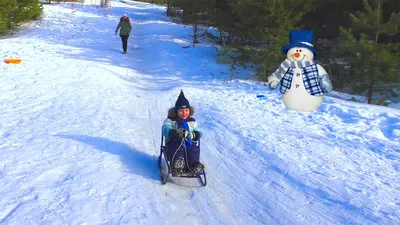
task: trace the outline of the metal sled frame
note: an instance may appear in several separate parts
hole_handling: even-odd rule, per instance
[[[206,186],[207,181],[206,178],[206,173],[204,169],[202,173],[197,174],[190,171],[175,171],[171,170],[171,162],[168,161],[168,159],[166,151],[166,147],[164,141],[164,136],[165,135],[161,134],[160,154],[158,158],[158,164],[160,175],[161,180],[163,184],[166,184],[170,175],[173,177],[195,178],[199,178],[203,186]],[[164,159],[167,166],[167,171],[163,170],[162,166],[162,162]],[[200,148],[200,141],[197,142]]]

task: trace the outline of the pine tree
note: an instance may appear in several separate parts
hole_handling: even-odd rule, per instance
[[[349,29],[340,28],[342,45],[341,51],[351,68],[352,75],[347,78],[351,84],[355,86],[354,92],[366,92],[368,103],[372,103],[374,90],[380,85],[387,83],[398,83],[400,79],[399,73],[400,69],[399,43],[392,42],[384,43],[380,41],[380,36],[384,34],[392,36],[398,34],[400,29],[400,13],[393,12],[388,19],[384,21],[382,9],[385,0],[363,0],[365,10],[350,15],[353,21],[353,27]]]
[[[39,0],[0,0],[0,35],[4,35],[10,30],[16,27],[21,23],[29,21],[33,19],[37,19],[40,15],[42,11],[42,9],[40,5]]]
[[[15,0],[1,0],[0,3],[0,35],[3,35],[7,33],[7,31],[13,27],[13,17],[14,13],[17,8],[17,1]]]
[[[251,65],[256,71],[256,75],[262,76],[273,71],[284,58],[281,51],[282,46],[288,43],[289,31],[293,29],[301,29],[303,25],[299,24],[305,14],[314,9],[315,1],[311,0],[307,1],[289,0],[282,1],[280,0],[238,0],[229,3],[235,13],[232,23],[233,23],[232,44],[226,45],[221,52],[222,58],[222,62],[230,62],[231,66],[235,66]]]
[[[267,48],[263,48],[263,53],[258,57],[259,69],[260,73],[266,71],[268,75],[275,70],[284,59],[286,59],[281,50],[283,46],[289,43],[289,34],[290,30],[299,29],[304,29],[305,27],[301,22],[304,16],[311,11],[315,10],[316,4],[314,4],[320,0],[314,1],[310,0],[306,1],[286,0],[287,1],[272,0],[270,7],[268,9],[268,19],[265,25],[265,31],[268,35],[267,36],[268,44]]]
[[[193,28],[193,46],[199,42],[199,34],[202,27],[206,28],[210,25],[210,21],[212,16],[213,9],[213,5],[216,4],[214,0],[183,0],[179,1],[179,7],[182,12],[181,17],[183,23],[187,24],[191,24]]]
[[[217,28],[221,31],[229,31],[231,27],[230,25],[231,23],[231,9],[228,4],[228,0],[214,0],[213,3],[211,10],[209,10],[210,26]],[[223,42],[223,35],[222,37],[223,32],[220,32],[219,39],[217,42],[220,44]]]
[[[18,8],[16,12],[16,22],[18,23],[25,22],[29,21],[33,19],[37,19],[40,15],[42,11],[42,9],[40,5],[39,0],[17,0]]]

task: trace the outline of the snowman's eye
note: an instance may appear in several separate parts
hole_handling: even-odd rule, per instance
[[[299,50],[300,53],[302,50]]]

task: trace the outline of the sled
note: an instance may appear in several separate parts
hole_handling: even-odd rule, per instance
[[[22,60],[21,59],[13,58],[6,58],[4,61],[4,62],[10,64],[8,63],[15,64],[20,64]]]
[[[160,175],[161,181],[164,185],[165,184],[167,183],[170,176],[173,177],[194,178],[198,178],[204,187],[205,185],[206,187],[206,173],[204,169],[201,173],[194,173],[187,169],[185,169],[181,171],[176,171],[172,170],[171,166],[171,162],[168,160],[164,137],[164,135],[161,135],[161,139],[160,154],[158,158],[158,164]],[[200,148],[200,141],[196,142]]]

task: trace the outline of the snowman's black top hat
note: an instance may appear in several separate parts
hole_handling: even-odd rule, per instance
[[[291,30],[290,33],[289,37],[290,39],[290,43],[284,46],[283,46],[282,50],[284,54],[288,54],[287,53],[291,48],[296,47],[302,47],[307,48],[315,54],[316,56],[317,52],[313,46],[313,41],[314,35],[312,30]]]

